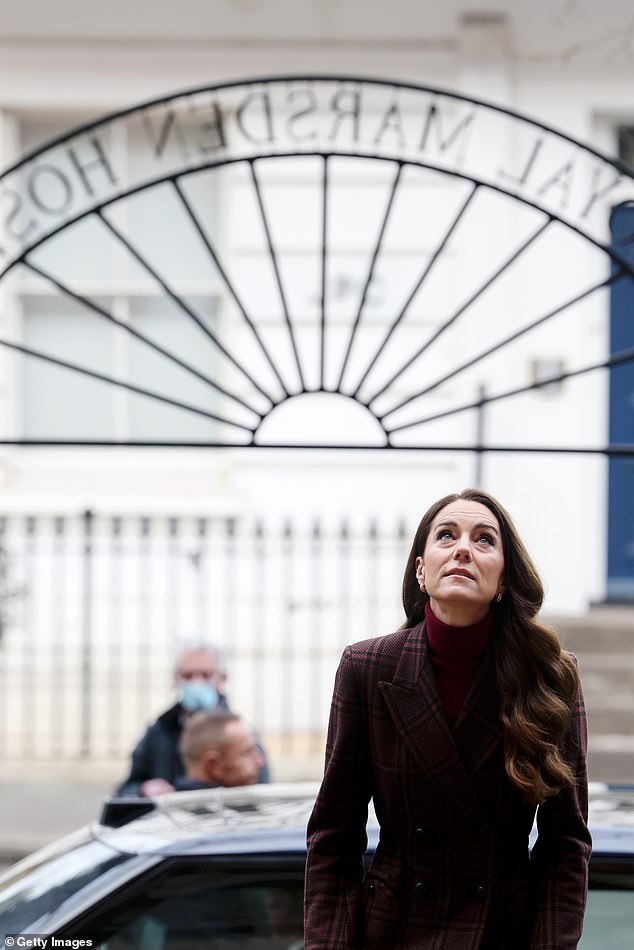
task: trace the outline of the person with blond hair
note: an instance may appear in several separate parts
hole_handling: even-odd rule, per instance
[[[186,724],[180,739],[179,749],[185,768],[185,775],[175,778],[175,790],[179,791],[215,787],[231,787],[256,784],[263,761],[263,756],[254,738],[253,730],[242,717],[227,710],[212,710],[193,714]]]

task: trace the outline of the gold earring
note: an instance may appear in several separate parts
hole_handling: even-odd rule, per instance
[[[500,603],[503,595],[502,592],[498,592],[498,593],[495,599],[496,603]]]
[[[426,593],[426,589],[424,581],[424,572],[422,575],[419,583],[420,589],[422,593]]]

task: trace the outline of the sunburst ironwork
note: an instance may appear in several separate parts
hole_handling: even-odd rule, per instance
[[[333,447],[412,450],[527,451],[634,455],[634,444],[598,444],[529,438],[485,438],[482,417],[490,407],[634,362],[634,350],[610,353],[599,347],[593,358],[566,365],[543,378],[508,381],[490,378],[491,367],[562,315],[579,314],[579,334],[595,325],[582,308],[598,297],[605,311],[608,290],[618,282],[634,280],[634,240],[611,243],[602,207],[634,200],[634,173],[627,167],[562,134],[511,112],[441,90],[366,79],[299,76],[222,84],[156,100],[81,127],[31,153],[1,176],[0,284],[21,271],[83,311],[106,322],[209,391],[203,405],[162,387],[162,377],[124,378],[4,334],[0,343],[6,349],[208,422],[208,438],[5,437],[3,444],[259,447]],[[109,294],[85,291],[81,282],[45,260],[54,243],[89,220],[98,227],[114,258],[125,262],[199,334],[200,345],[186,353],[120,317],[102,301]],[[214,272],[214,295],[230,316],[213,321],[200,314],[192,296],[118,220],[126,203],[145,196],[167,196]],[[305,438],[280,439],[265,436],[269,417],[294,398],[317,394],[337,396],[364,411],[376,435],[312,439],[309,421]],[[521,272],[521,287],[538,283],[540,262],[558,242],[578,243],[591,266],[586,274],[553,273],[564,298],[521,300],[522,319],[501,319],[497,301],[494,338],[482,321],[487,296]],[[241,191],[253,212],[242,241],[258,246],[253,274],[236,266],[236,253],[206,219],[209,208],[196,201],[192,183],[204,180],[220,205],[229,186]],[[337,196],[355,174],[364,175],[383,203],[360,247],[350,244],[340,219],[334,224]],[[459,244],[463,260],[470,248],[480,254],[480,243],[493,245],[492,260],[460,294],[445,276],[449,292],[444,312],[438,312],[443,293],[428,288]],[[124,179],[107,145],[116,126],[146,129],[145,147],[153,167]],[[300,254],[288,238],[279,239],[280,217],[293,221],[292,186],[298,180],[317,197],[311,241]],[[514,130],[522,156],[513,172],[484,151],[493,123]],[[399,242],[395,221],[406,221],[403,205],[426,188],[434,213]],[[300,307],[291,286],[298,261],[313,270]],[[444,435],[435,423],[469,415],[476,423]],[[251,285],[265,269],[276,299],[262,291],[261,307]],[[506,216],[501,225],[487,222],[487,207]],[[355,274],[340,271],[353,256],[360,261]],[[400,258],[410,262],[407,280],[397,271]],[[342,309],[341,298],[350,298],[344,318],[332,315]],[[170,220],[166,220],[164,244],[170,245]],[[354,208],[363,215],[363,188]]]

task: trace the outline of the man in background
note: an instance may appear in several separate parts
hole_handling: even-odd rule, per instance
[[[176,778],[184,774],[185,770],[179,749],[179,742],[187,720],[196,712],[229,709],[224,691],[227,675],[219,648],[209,643],[201,641],[182,645],[177,654],[174,671],[174,683],[179,700],[156,719],[148,728],[132,752],[130,773],[116,790],[116,795],[131,795],[154,796],[174,791]],[[262,761],[257,778],[257,782],[269,782],[269,772],[264,751],[255,736]]]
[[[238,715],[227,710],[216,710],[194,713],[187,722],[181,736],[179,747],[186,774],[175,779],[175,787],[177,791],[216,787],[231,787],[255,784],[264,761],[250,726]]]

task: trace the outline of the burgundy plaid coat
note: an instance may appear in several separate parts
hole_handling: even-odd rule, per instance
[[[448,726],[435,685],[423,622],[414,628],[346,647],[337,673],[329,727],[324,778],[309,825],[305,899],[305,950],[574,950],[582,929],[591,841],[587,827],[586,718],[580,695],[565,743],[565,752],[577,782],[538,808],[537,818],[539,837],[529,860],[528,839],[535,813],[505,775],[499,702],[488,657],[483,661],[453,732]],[[372,796],[380,825],[380,840],[370,869],[364,879],[362,858],[366,845],[367,804]]]

